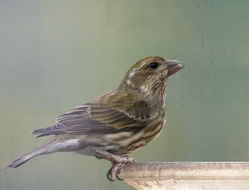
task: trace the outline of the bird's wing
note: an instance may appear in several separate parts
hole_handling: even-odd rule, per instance
[[[38,134],[38,137],[49,135],[68,134],[78,135],[89,134],[103,134],[116,133],[122,131],[136,131],[146,126],[149,120],[150,114],[150,109],[145,101],[138,101],[135,97],[123,92],[117,95],[112,92],[99,98],[95,103],[87,104],[77,107],[71,111],[64,114],[58,117],[56,125],[46,128],[38,129],[32,132],[34,134]]]

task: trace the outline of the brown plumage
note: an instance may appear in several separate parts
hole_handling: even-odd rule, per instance
[[[77,107],[71,111],[59,116],[56,121],[56,124],[50,127],[35,130],[32,132],[40,137],[50,135],[55,136],[47,143],[22,156],[10,164],[7,169],[18,167],[35,156],[57,152],[64,152],[71,151],[86,155],[94,156],[97,158],[109,160],[114,164],[108,173],[108,179],[115,179],[113,175],[121,165],[135,160],[124,155],[134,151],[150,142],[159,134],[165,123],[165,103],[167,78],[182,68],[184,66],[177,61],[171,61],[159,56],[151,56],[140,60],[128,71],[118,88],[99,97],[96,101]]]

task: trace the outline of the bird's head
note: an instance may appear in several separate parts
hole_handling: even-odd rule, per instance
[[[140,60],[132,66],[126,74],[124,78],[119,87],[120,88],[122,88],[126,90],[134,90],[140,92],[145,95],[150,95],[155,93],[156,92],[160,91],[165,90],[167,78],[183,68],[183,63],[182,65],[179,61],[173,60],[168,60],[162,57],[158,56],[149,56],[151,57],[147,57]]]

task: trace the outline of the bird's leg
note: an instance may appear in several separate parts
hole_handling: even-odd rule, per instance
[[[133,162],[135,161],[134,158],[129,157],[126,155],[121,155],[113,154],[109,152],[100,150],[96,150],[96,157],[100,159],[105,159],[113,163],[129,162]]]
[[[119,173],[121,169],[122,168],[128,163],[135,162],[135,159],[127,156],[116,155],[108,152],[106,151],[99,150],[97,151],[96,152],[96,157],[100,159],[102,158],[107,160],[111,162],[112,163],[112,167],[108,170],[107,175],[108,180],[111,181],[115,181],[117,179],[121,180],[118,176]]]

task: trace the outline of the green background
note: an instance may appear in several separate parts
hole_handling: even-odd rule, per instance
[[[70,153],[59,153],[37,158],[17,169],[8,172],[3,170],[9,163],[23,153],[44,142],[47,138],[37,140],[30,134],[32,130],[54,124],[56,117],[76,106],[93,100],[101,94],[117,87],[122,78],[131,65],[141,58],[151,55],[165,56],[169,59],[177,59],[185,64],[185,68],[169,79],[167,90],[167,120],[166,127],[158,138],[146,147],[132,154],[138,162],[171,161],[248,161],[248,123],[249,81],[248,77],[249,65],[249,0],[181,0],[141,1],[127,0],[123,1],[113,0],[81,0],[77,1],[55,0],[36,1],[32,0],[14,1],[0,0],[0,190],[54,189],[66,190],[99,189],[133,189],[123,182],[109,183],[105,176],[110,164],[102,160]]]

